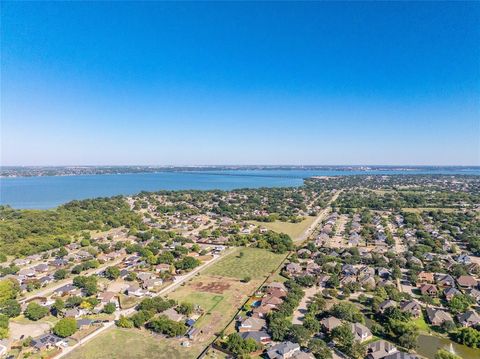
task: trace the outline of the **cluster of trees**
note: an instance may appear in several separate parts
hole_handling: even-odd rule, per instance
[[[473,348],[480,348],[480,331],[474,328],[469,327],[467,328],[462,328],[455,332],[451,335],[454,340],[461,344],[463,344]]]
[[[229,245],[245,246],[250,245],[253,247],[261,248],[269,250],[275,253],[285,253],[294,249],[293,242],[289,235],[282,233],[277,233],[272,231],[268,231],[264,233],[257,233],[245,235],[241,234],[236,234],[232,235],[229,239]]]
[[[248,354],[256,351],[261,349],[261,344],[257,343],[253,338],[244,339],[237,333],[231,333],[227,338],[224,344],[224,347],[238,358],[248,357]]]
[[[69,243],[73,236],[84,230],[105,230],[122,226],[130,227],[135,226],[142,226],[141,217],[130,209],[129,205],[122,196],[107,198],[101,198],[70,202],[55,209],[49,210],[19,210],[6,206],[0,206],[0,252],[13,255],[28,255],[62,247]]]
[[[354,335],[352,331],[350,323],[346,323],[337,327],[332,330],[331,337],[340,351],[347,355],[350,358],[357,359],[361,359],[365,357],[366,350],[366,346],[355,339]]]
[[[18,282],[12,279],[4,279],[0,281],[0,339],[8,337],[9,319],[17,316],[21,313],[21,308],[19,304],[16,299],[19,292],[19,287]]]
[[[140,328],[143,326],[156,332],[164,334],[168,336],[177,336],[186,333],[186,328],[184,324],[173,321],[164,316],[155,317],[156,315],[161,313],[170,308],[175,307],[177,303],[171,299],[167,300],[160,297],[155,297],[153,298],[145,298],[136,308],[138,311],[129,318],[122,316],[119,319],[116,323],[118,327],[129,328],[135,327]],[[180,313],[188,315],[193,311],[193,305],[187,303],[183,303],[178,306],[176,310]]]
[[[90,269],[97,268],[101,265],[100,264],[97,259],[92,259],[76,265],[71,269],[71,273],[75,274],[79,274],[84,271]]]
[[[98,292],[97,277],[93,276],[77,276],[73,278],[73,285],[77,287],[82,289],[87,296],[90,296],[95,294]]]
[[[284,282],[288,289],[288,293],[282,304],[279,307],[277,311],[269,313],[267,317],[268,330],[273,340],[278,341],[282,341],[289,337],[292,326],[291,321],[289,318],[298,306],[304,295],[304,293],[301,287],[293,281]]]
[[[158,317],[153,319],[147,323],[146,323],[145,327],[155,332],[164,334],[170,337],[174,337],[179,336],[185,334],[187,328],[185,324],[181,322],[177,322],[170,319],[163,315],[161,315]]]

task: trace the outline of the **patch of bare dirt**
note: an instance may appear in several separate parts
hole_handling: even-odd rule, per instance
[[[194,286],[196,290],[206,292],[218,294],[224,294],[222,293],[230,288],[230,284],[223,282],[212,282],[208,283],[198,282],[193,285]]]

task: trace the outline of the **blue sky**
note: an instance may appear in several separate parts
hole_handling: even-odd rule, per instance
[[[127,164],[397,164],[480,165],[480,2],[373,3],[262,3],[2,2],[1,21],[1,157],[3,165]]]

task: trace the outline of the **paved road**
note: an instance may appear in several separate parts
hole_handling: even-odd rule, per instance
[[[194,277],[196,274],[210,266],[226,255],[232,252],[234,250],[231,248],[226,250],[222,255],[216,256],[209,261],[196,268],[190,272],[182,276],[177,277],[175,281],[157,293],[155,293],[154,297],[167,294],[172,291],[176,289],[185,282]],[[101,328],[82,339],[79,342],[72,346],[64,348],[62,352],[52,358],[57,359],[62,358],[73,351],[115,325],[114,320],[105,324]],[[126,316],[135,313],[135,308],[131,308],[116,312],[116,316],[117,320],[121,315]]]
[[[332,203],[337,199],[341,192],[341,190],[335,193],[325,207],[319,214],[312,224],[308,227],[302,235],[298,237],[297,242],[301,243],[305,241],[313,234],[315,230],[318,226],[321,221],[326,217],[329,212],[331,207],[331,203]]]

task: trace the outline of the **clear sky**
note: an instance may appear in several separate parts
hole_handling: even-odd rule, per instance
[[[1,2],[1,157],[3,165],[124,164],[396,164],[480,165],[480,2],[366,3],[190,3],[123,2]]]

